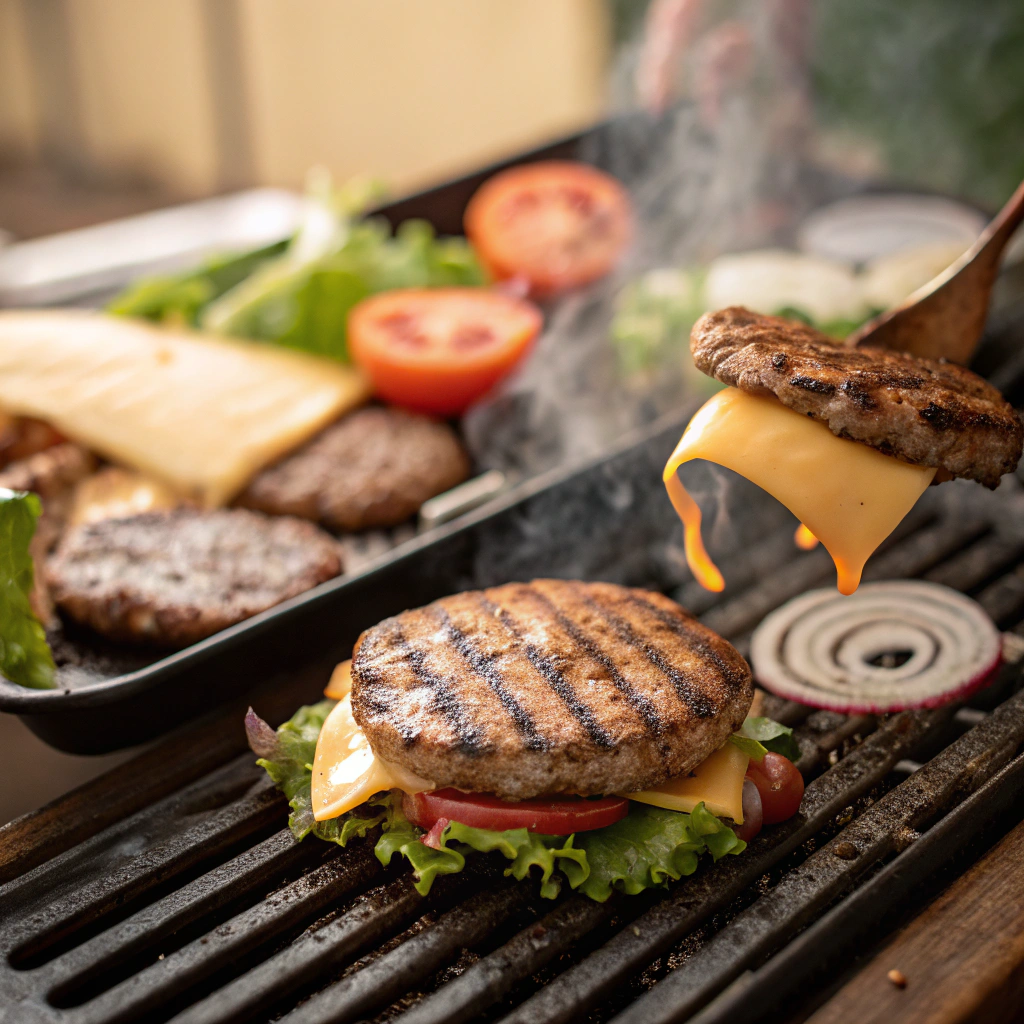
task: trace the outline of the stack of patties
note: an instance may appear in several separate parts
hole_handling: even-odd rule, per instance
[[[424,893],[436,875],[461,871],[469,851],[499,851],[512,862],[508,871],[521,879],[537,867],[544,895],[555,895],[562,880],[599,900],[616,888],[632,894],[693,872],[702,852],[715,858],[741,851],[763,823],[783,820],[797,811],[803,789],[802,777],[784,753],[796,756],[789,730],[766,719],[746,719],[754,693],[749,667],[734,648],[663,595],[604,583],[539,580],[455,595],[386,620],[360,636],[352,660],[338,667],[321,705],[304,708],[275,733],[251,712],[247,724],[251,743],[274,779],[292,799],[292,828],[300,838],[310,832],[342,844],[380,823],[377,854],[386,864],[396,852],[411,860]]]

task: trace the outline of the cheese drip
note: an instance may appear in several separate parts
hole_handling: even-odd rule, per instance
[[[350,695],[347,691],[323,724],[317,744],[312,771],[312,803],[315,817],[318,821],[337,817],[355,808],[380,791],[397,788],[407,793],[425,792],[435,788],[433,784],[399,767],[387,764],[374,754],[366,737],[352,716]],[[730,817],[742,824],[742,788],[748,757],[730,742],[687,775],[641,793],[622,794],[636,801],[674,810],[691,811],[701,801],[714,814]],[[338,692],[350,683],[349,662],[343,662],[335,672],[329,688]]]
[[[681,464],[702,458],[739,473],[783,503],[828,550],[836,566],[839,592],[848,595],[857,590],[866,560],[906,515],[933,479],[936,469],[902,462],[865,445],[833,435],[827,426],[789,409],[773,397],[760,397],[729,387],[713,397],[694,415],[664,470],[663,480],[673,505],[684,524],[686,557],[695,576],[708,590],[721,591],[725,582],[704,549],[700,532],[701,512],[676,475]]]

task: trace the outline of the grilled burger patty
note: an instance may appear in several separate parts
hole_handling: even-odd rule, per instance
[[[309,522],[283,517],[273,518],[242,509],[205,512],[193,509],[171,510],[83,524],[67,531],[47,565],[47,578],[55,603],[72,618],[111,638],[180,647],[193,643],[338,575],[343,570],[337,541]]]
[[[722,382],[756,394],[773,394],[789,408],[826,423],[835,435],[862,443],[909,463],[946,469],[952,476],[969,478],[994,489],[1003,475],[1014,470],[1021,456],[1024,430],[1019,416],[994,387],[962,366],[879,348],[842,348],[808,325],[755,313],[738,306],[702,315],[691,333],[691,350],[698,369]]]
[[[303,448],[257,475],[237,503],[273,514],[290,514],[317,521],[334,530],[351,531],[395,525],[414,516],[424,501],[464,481],[470,473],[469,460],[453,430],[448,425],[398,409],[373,407],[354,412],[319,434]]]
[[[656,593],[604,583],[540,580],[457,594],[386,620],[360,636],[352,661],[352,710],[376,754],[437,784],[514,799],[563,793],[600,794],[636,792],[688,771],[717,749],[744,720],[753,694],[750,668],[735,649],[669,599]]]

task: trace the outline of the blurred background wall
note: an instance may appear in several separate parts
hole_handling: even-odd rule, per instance
[[[300,186],[310,164],[327,163],[338,178],[371,172],[400,192],[593,121],[602,107],[608,45],[607,17],[603,0],[333,0],[163,0],[0,0],[0,160],[8,163],[38,159],[81,177],[154,184],[182,198],[252,184]]]

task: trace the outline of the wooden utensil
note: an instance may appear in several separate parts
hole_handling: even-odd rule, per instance
[[[1003,250],[1024,217],[1024,181],[970,249],[948,268],[913,294],[901,304],[868,322],[847,338],[845,344],[850,347],[867,345],[887,348],[929,358],[942,358],[962,364],[969,363],[983,332],[991,292]]]

